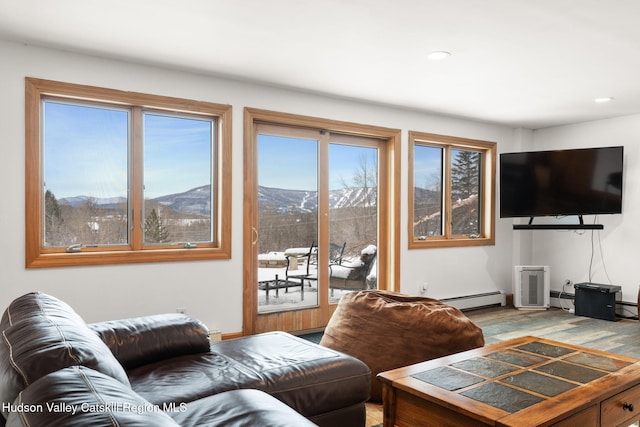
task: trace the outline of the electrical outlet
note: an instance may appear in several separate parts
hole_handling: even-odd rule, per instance
[[[178,313],[185,314],[186,312],[186,308],[177,308],[176,311]]]
[[[571,286],[572,284],[572,280],[570,279],[565,279],[564,284],[564,286]]]
[[[216,330],[210,330],[209,332],[209,336],[210,342],[217,342],[222,340],[221,336],[221,332]]]
[[[422,282],[419,286],[419,293],[422,295],[426,295],[428,292],[428,287],[429,289],[428,282]]]

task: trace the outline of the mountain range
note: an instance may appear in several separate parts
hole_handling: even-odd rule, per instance
[[[211,189],[209,184],[191,189],[185,192],[167,195],[151,199],[151,201],[171,208],[175,211],[188,214],[193,214],[201,216],[205,216],[209,214],[211,210]],[[61,205],[67,205],[72,207],[76,207],[90,201],[99,207],[105,209],[116,209],[128,200],[124,197],[102,198],[94,198],[87,196],[74,196],[76,197],[62,198],[57,202]]]
[[[272,209],[282,213],[300,213],[316,211],[318,204],[318,196],[316,191],[292,190],[258,186],[258,201],[261,209]],[[208,215],[211,209],[211,192],[209,184],[191,189],[185,192],[167,195],[152,199],[150,201],[169,207],[177,212],[199,215]],[[376,202],[376,188],[345,188],[329,192],[329,209],[335,209],[351,207],[364,207]],[[100,207],[106,209],[114,208],[126,202],[126,198],[92,198],[85,196],[58,199],[59,204],[75,207],[87,202],[91,201]]]

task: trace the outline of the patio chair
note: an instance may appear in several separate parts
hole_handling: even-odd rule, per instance
[[[301,255],[299,255],[294,251],[290,249],[286,250],[285,254],[287,261],[285,272],[286,281],[300,281],[300,285],[304,285],[305,280],[309,281],[309,286],[311,286],[310,281],[314,280],[317,281],[317,270],[311,270],[310,267],[313,264],[317,265],[317,245],[313,241],[307,252]],[[293,257],[300,258],[306,258],[304,270],[301,272],[297,270],[290,270],[292,262],[291,261]]]
[[[333,289],[352,290],[365,290],[373,287],[369,281],[369,276],[372,270],[375,260],[377,252],[377,248],[373,245],[369,245],[361,251],[359,259],[352,261],[343,261],[342,264],[329,264],[330,274],[330,279],[329,286],[333,295]]]
[[[330,243],[329,252],[329,260],[330,264],[341,264],[343,259],[344,252],[346,245],[345,241],[342,246],[335,243]]]
[[[344,251],[346,247],[346,241],[341,245],[334,243],[329,243],[329,264],[341,264],[342,262]],[[309,262],[313,265],[317,265],[317,255],[314,259],[310,259]]]

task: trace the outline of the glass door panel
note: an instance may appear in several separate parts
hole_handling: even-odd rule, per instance
[[[377,288],[377,265],[376,260],[378,241],[378,148],[358,145],[331,143],[329,147],[329,247],[329,303],[337,303],[346,292]]]
[[[318,189],[319,140],[259,133],[257,141],[258,153],[258,242],[258,271],[257,296],[259,313],[266,313],[317,307],[319,303],[318,298]]]

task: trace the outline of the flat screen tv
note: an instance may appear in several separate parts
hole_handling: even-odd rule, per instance
[[[504,153],[500,155],[500,218],[527,217],[610,214],[622,213],[623,175],[623,146],[609,147],[528,152]]]

